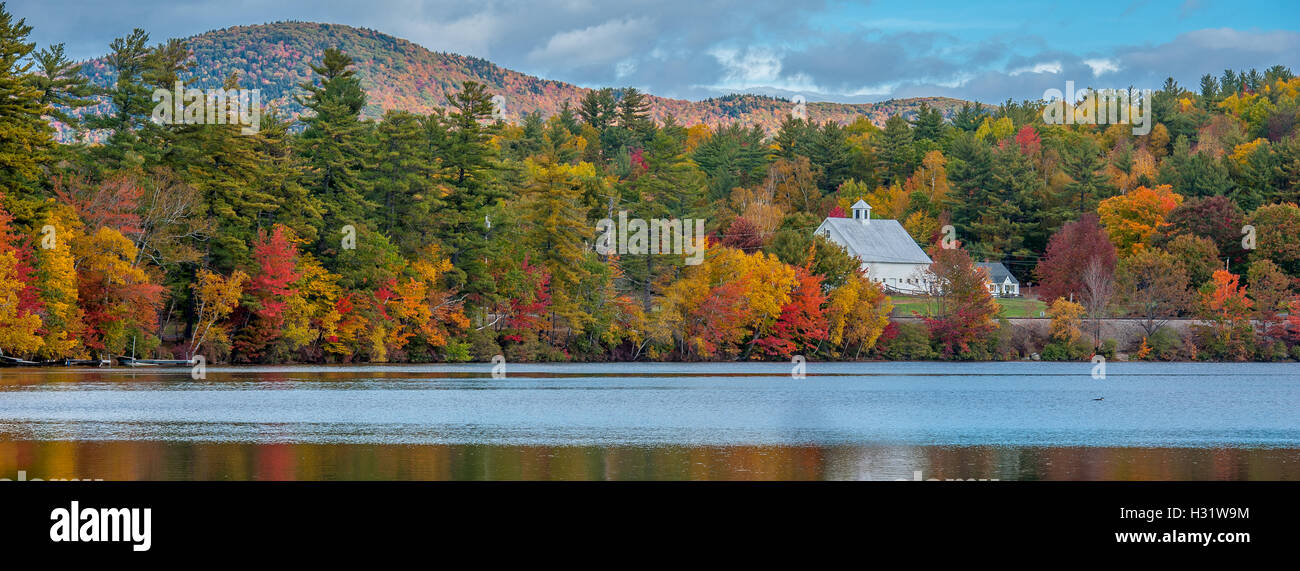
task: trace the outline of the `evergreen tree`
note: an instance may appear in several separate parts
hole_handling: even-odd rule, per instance
[[[912,123],[913,131],[913,139],[917,141],[928,141],[939,142],[941,138],[944,122],[942,114],[938,109],[930,107],[927,102],[922,102],[916,118]]]
[[[884,182],[888,184],[900,184],[912,171],[915,165],[915,155],[912,145],[912,132],[907,121],[900,116],[894,115],[887,120],[877,148],[877,158],[879,162],[879,169],[886,173],[888,178]]]
[[[960,135],[954,140],[950,154],[948,177],[955,195],[952,217],[953,224],[959,232],[959,239],[964,240],[973,235],[976,222],[982,217],[984,209],[991,205],[980,201],[994,184],[992,173],[993,163],[992,152],[988,146],[975,140],[973,134],[967,132]]]
[[[32,63],[24,61],[35,47],[26,40],[32,29],[23,19],[16,20],[0,3],[0,194],[8,201],[2,205],[21,224],[26,225],[34,221],[37,202],[36,185],[42,166],[49,161],[52,144],[51,129],[42,116],[50,109],[41,103],[41,93],[35,85],[29,72]]]
[[[322,219],[317,250],[323,254],[337,246],[335,241],[346,226],[361,226],[374,205],[367,200],[367,182],[359,175],[367,166],[365,162],[370,126],[359,118],[367,97],[351,67],[352,59],[340,51],[332,48],[324,52],[322,64],[311,66],[319,81],[304,82],[301,87],[309,94],[298,101],[313,114],[303,120],[305,128],[299,138],[299,152],[304,162],[303,184],[321,203]]]
[[[1066,199],[1073,203],[1076,214],[1073,218],[1095,209],[1099,200],[1110,197],[1110,189],[1101,173],[1106,161],[1093,139],[1082,139],[1078,142],[1068,144],[1062,151],[1062,171],[1072,179],[1065,186]]]
[[[601,88],[603,89],[589,91],[580,102],[578,113],[584,123],[591,126],[601,132],[614,122],[617,111],[617,105],[612,88]]]
[[[438,180],[446,186],[444,200],[448,208],[441,211],[434,225],[436,235],[456,268],[455,278],[469,295],[489,295],[494,289],[488,275],[485,259],[488,254],[490,229],[487,219],[490,208],[506,195],[499,186],[494,173],[497,169],[495,146],[490,141],[497,127],[484,125],[492,113],[492,98],[481,83],[465,82],[461,91],[450,97],[452,110],[448,116],[445,131],[435,131],[433,142],[440,169]]]
[[[371,192],[369,202],[376,205],[375,228],[389,236],[405,255],[412,256],[425,250],[432,238],[427,234],[428,220],[442,208],[442,201],[432,183],[436,170],[426,142],[426,132],[420,116],[404,111],[388,111],[376,125],[372,158],[367,162],[374,167],[367,170],[368,186]]]
[[[64,51],[64,44],[56,44],[35,53],[33,57],[38,73],[33,76],[33,81],[37,90],[41,92],[40,103],[47,110],[47,116],[74,129],[79,127],[80,119],[68,113],[97,103],[92,97],[99,91],[90,84],[88,78],[80,73],[81,65],[68,59]]]
[[[709,178],[709,197],[715,200],[727,197],[735,187],[754,185],[765,176],[767,164],[763,142],[764,134],[757,125],[747,129],[738,124],[731,124],[717,129],[713,135],[696,149],[692,157]]]
[[[1229,194],[1234,186],[1228,171],[1224,168],[1222,163],[1205,154],[1192,153],[1188,139],[1180,136],[1175,142],[1173,152],[1168,158],[1161,163],[1157,178],[1158,183],[1171,185],[1178,193],[1188,197],[1198,197],[1221,196]]]
[[[828,121],[819,129],[813,130],[807,146],[807,156],[816,169],[818,186],[824,194],[834,192],[846,180],[850,178],[853,165],[853,151],[849,143],[845,129],[836,122]]]

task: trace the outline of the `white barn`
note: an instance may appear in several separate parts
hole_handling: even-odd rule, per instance
[[[826,218],[819,226],[815,232],[844,247],[849,254],[858,258],[869,279],[880,284],[888,291],[910,294],[924,294],[929,292],[930,282],[928,268],[932,261],[898,221],[886,219],[870,219],[871,206],[861,199],[852,206],[852,218]]]

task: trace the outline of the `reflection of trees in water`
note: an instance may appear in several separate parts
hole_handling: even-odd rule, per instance
[[[181,480],[723,480],[912,479],[913,470],[920,470],[924,479],[1171,480],[1300,480],[1300,465],[1293,461],[1300,453],[1296,449],[1180,448],[861,446],[588,447],[441,445],[237,443],[198,443],[142,441],[18,441],[0,440],[0,478],[16,479],[18,471],[26,471],[28,479]]]

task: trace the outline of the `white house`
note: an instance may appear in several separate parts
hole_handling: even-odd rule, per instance
[[[815,232],[844,247],[849,254],[858,258],[869,279],[881,284],[888,291],[912,294],[924,294],[929,291],[930,283],[928,268],[932,261],[897,220],[872,219],[870,215],[871,206],[861,199],[852,206],[852,218],[826,218],[819,226]]]
[[[985,262],[976,264],[978,267],[983,268],[987,271],[989,278],[985,285],[993,296],[1012,297],[1020,295],[1019,288],[1019,280],[1001,263],[997,262],[989,263]]]

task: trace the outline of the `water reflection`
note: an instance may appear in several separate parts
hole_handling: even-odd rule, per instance
[[[209,368],[207,381],[191,381],[188,369],[0,369],[0,478],[83,479],[131,480],[789,480],[999,479],[1092,480],[1300,480],[1300,368],[1287,364],[1195,364],[1115,363],[1103,383],[1092,379],[1088,363],[810,363],[806,380],[789,379],[787,365],[755,363],[519,365],[507,379],[491,379],[489,365]]]
[[[1300,480],[1300,449],[1278,449],[918,447],[832,446],[828,447],[741,446],[723,447],[559,447],[532,446],[191,443],[132,441],[94,442],[0,441],[0,478],[17,479],[21,470],[27,479],[180,480],[660,480],[878,480],[921,479],[1086,480]]]

